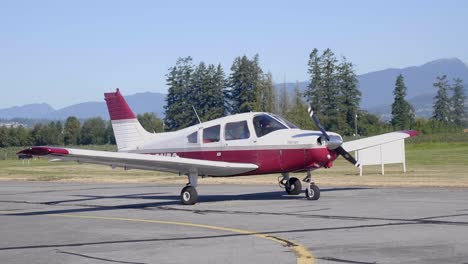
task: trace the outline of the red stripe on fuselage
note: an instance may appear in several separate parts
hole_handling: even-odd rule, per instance
[[[326,148],[314,148],[312,149],[278,149],[256,150],[233,150],[203,151],[175,152],[179,157],[195,159],[218,161],[237,163],[250,163],[258,165],[258,169],[257,170],[241,175],[263,174],[287,172],[300,171],[314,168],[323,167],[330,164],[337,158],[336,152],[330,151]],[[159,153],[163,155],[168,153]]]

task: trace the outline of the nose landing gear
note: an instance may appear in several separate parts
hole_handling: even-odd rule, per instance
[[[302,180],[307,183],[307,186],[305,190],[305,195],[308,200],[318,200],[320,197],[320,188],[316,185],[315,184],[312,178],[310,170],[308,171],[307,172],[307,177]]]

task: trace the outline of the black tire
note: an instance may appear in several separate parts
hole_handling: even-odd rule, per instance
[[[198,194],[195,188],[191,186],[187,186],[183,188],[180,195],[182,205],[192,205],[196,203],[198,199]]]
[[[320,190],[318,186],[314,184],[311,184],[310,187],[310,194],[308,189],[305,190],[305,195],[308,200],[318,200],[320,197]]]
[[[300,180],[294,177],[289,179],[288,183],[285,188],[287,194],[292,195],[297,195],[301,193],[302,189],[302,185]]]

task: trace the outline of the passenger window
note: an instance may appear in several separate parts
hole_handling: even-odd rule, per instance
[[[254,117],[253,121],[255,130],[257,137],[261,137],[279,129],[287,129],[287,127],[275,119],[268,115],[262,114],[264,115],[259,115]]]
[[[227,123],[225,126],[225,139],[228,140],[232,140],[247,139],[250,137],[250,133],[248,128],[247,121],[241,121],[239,122]]]
[[[208,128],[205,128],[203,131],[203,143],[207,143],[218,142],[220,139],[220,125],[216,125]]]
[[[198,141],[198,131],[194,132],[187,136],[187,142],[190,143],[197,143]]]

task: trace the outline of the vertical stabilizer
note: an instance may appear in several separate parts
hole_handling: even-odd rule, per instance
[[[119,151],[130,151],[139,149],[145,141],[151,134],[146,131],[141,125],[121,94],[117,87],[116,92],[104,94],[110,117],[117,145]]]

